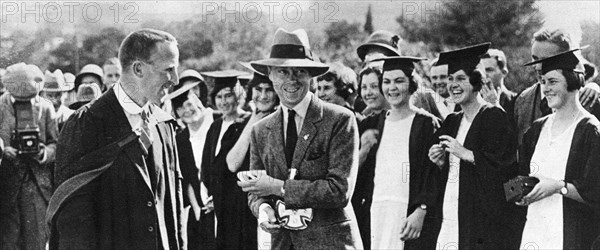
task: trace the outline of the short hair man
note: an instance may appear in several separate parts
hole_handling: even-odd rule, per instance
[[[322,102],[308,91],[310,79],[325,73],[329,67],[313,60],[306,32],[302,30],[290,32],[279,28],[276,32],[270,58],[251,62],[252,67],[257,71],[269,76],[282,106],[276,112],[257,123],[252,130],[251,141],[250,166],[251,170],[266,170],[266,175],[253,180],[240,182],[240,186],[249,193],[249,205],[254,215],[258,217],[261,228],[271,233],[273,249],[347,249],[363,248],[352,206],[349,202],[352,195],[358,168],[358,133],[356,121],[350,111],[342,107]],[[274,207],[278,211],[284,225],[277,224]],[[289,209],[300,209],[301,217],[296,217]],[[293,219],[299,219],[297,225]]]
[[[121,65],[118,59],[119,58],[114,57],[106,60],[106,61],[103,65],[103,74],[104,72],[103,79],[104,83],[107,90],[113,87],[119,80],[121,75],[122,69]]]
[[[522,138],[533,122],[539,118],[551,113],[552,111],[548,106],[544,94],[541,89],[541,67],[539,63],[535,68],[538,75],[538,82],[524,90],[516,99],[514,110],[514,117],[518,132],[518,142],[521,146]],[[561,29],[543,28],[533,35],[531,52],[533,60],[540,60],[578,47],[579,45],[573,44],[570,34]],[[580,90],[580,100],[586,109],[594,108],[591,113],[598,117],[599,105],[597,105],[600,94],[598,85],[594,83],[589,83]]]
[[[507,89],[504,82],[509,71],[508,70],[507,60],[503,51],[496,49],[489,49],[487,53],[482,57],[481,62],[484,66],[487,77],[491,82],[493,89],[488,89],[487,85],[481,89],[484,90],[481,94],[486,101],[493,104],[500,105],[506,112],[512,121],[513,118],[514,104],[517,94]]]
[[[181,184],[181,176],[175,142],[175,123],[171,116],[158,107],[168,88],[178,83],[177,71],[179,56],[176,39],[169,33],[151,29],[142,29],[129,34],[123,41],[119,50],[119,59],[123,68],[123,73],[119,82],[98,99],[79,109],[65,124],[58,143],[58,159],[54,181],[59,185],[51,201],[47,220],[51,223],[51,247],[62,249],[186,249],[185,224]],[[94,177],[83,179],[90,184],[78,185],[82,175]],[[73,194],[60,198],[63,193]]]

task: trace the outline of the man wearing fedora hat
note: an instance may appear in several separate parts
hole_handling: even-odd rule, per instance
[[[8,67],[4,80],[8,93],[0,101],[0,138],[5,144],[0,174],[0,226],[1,230],[0,249],[45,249],[47,238],[45,232],[44,218],[48,202],[52,194],[52,171],[51,164],[54,160],[56,142],[58,138],[58,130],[54,115],[54,109],[51,102],[43,98],[39,98],[39,92],[44,84],[44,75],[37,66],[20,63]]]
[[[59,130],[60,131],[64,123],[73,112],[73,111],[63,104],[67,92],[71,90],[73,86],[65,83],[64,75],[60,69],[58,69],[52,73],[48,71],[45,72],[45,82],[44,87],[40,95],[50,101],[53,105],[56,113],[56,118]]]
[[[252,62],[251,65],[256,71],[269,76],[282,106],[275,112],[254,125],[251,137],[250,170],[266,170],[266,174],[253,179],[239,182],[243,190],[249,192],[249,205],[254,215],[258,217],[261,229],[271,233],[273,249],[354,249],[363,247],[352,207],[349,202],[353,192],[358,166],[358,130],[354,115],[348,109],[321,101],[309,91],[309,82],[311,78],[327,73],[328,66],[315,60],[310,48],[307,34],[303,29],[290,32],[283,29],[277,29],[269,58]]]

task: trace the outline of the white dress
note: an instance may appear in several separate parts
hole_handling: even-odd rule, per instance
[[[559,194],[554,194],[532,204],[528,207],[527,219],[524,230],[521,246],[522,249],[559,249],[563,247],[563,197]],[[557,180],[564,179],[567,161],[569,156],[573,135],[577,124],[584,116],[579,117],[561,134],[552,139],[552,135],[551,128],[555,118],[555,114],[551,114],[543,126],[533,155],[531,159],[530,167],[531,171],[530,176],[538,175]]]
[[[459,237],[458,202],[459,204],[459,183],[460,163],[460,159],[452,154],[449,154],[449,173],[444,196],[443,207],[443,219],[437,243],[437,248],[446,250],[451,249],[458,249]],[[466,116],[463,115],[456,138],[456,139],[461,145],[463,144],[472,123],[472,122],[467,121]]]
[[[383,132],[377,153],[374,181],[373,201],[371,208],[371,249],[403,249],[404,243],[400,238],[402,222],[406,219],[409,197],[409,139],[411,128],[415,116],[414,114],[406,118],[398,121],[392,121],[386,119]]]

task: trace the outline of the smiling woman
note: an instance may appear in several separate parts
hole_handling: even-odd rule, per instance
[[[599,121],[584,109],[579,100],[579,90],[584,84],[583,73],[576,69],[580,60],[574,53],[575,49],[527,64],[533,64],[540,70],[543,94],[548,98],[548,106],[554,109],[554,113],[536,121],[524,135],[522,151],[519,164],[525,173],[534,176],[541,180],[528,195],[523,198],[519,205],[529,206],[523,238],[522,249],[533,245],[537,248],[589,249],[598,233],[598,220],[589,214],[594,214],[594,207],[599,205],[600,186],[597,181],[600,177],[600,170],[597,165],[600,155],[600,137],[598,133]],[[539,166],[535,169],[529,169],[532,164]]]
[[[437,65],[448,64],[449,96],[462,107],[462,111],[448,115],[442,126],[437,132],[439,143],[432,146],[429,151],[429,159],[441,168],[441,177],[438,184],[440,195],[437,201],[439,206],[435,217],[442,218],[441,228],[437,242],[441,248],[476,249],[517,249],[520,243],[520,238],[524,223],[525,210],[505,201],[502,183],[517,175],[517,170],[515,162],[517,150],[514,131],[504,110],[488,103],[478,94],[483,84],[483,72],[476,68],[481,58],[487,51],[491,44],[487,43],[453,51],[441,53]]]

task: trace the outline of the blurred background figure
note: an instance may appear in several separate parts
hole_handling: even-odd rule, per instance
[[[56,114],[56,118],[58,126],[59,132],[61,129],[63,124],[69,117],[74,111],[65,106],[64,102],[67,97],[67,92],[73,88],[73,85],[67,85],[65,82],[63,73],[58,69],[52,73],[48,71],[45,72],[45,82],[44,87],[40,95],[48,100],[53,104]]]
[[[344,107],[354,112],[358,119],[362,118],[361,114],[354,111],[353,105],[353,100],[356,95],[357,83],[357,75],[353,70],[339,62],[336,62],[329,64],[329,71],[326,73],[316,78],[318,86],[318,96],[321,100]]]
[[[438,58],[431,62],[430,73],[430,77],[432,85],[433,91],[434,89],[433,97],[435,101],[436,107],[440,114],[443,120],[451,113],[455,112],[460,110],[460,106],[449,100],[449,94],[447,86],[449,81],[447,80],[448,74],[448,65],[437,65]]]
[[[76,102],[77,94],[77,89],[75,89],[75,80],[76,76],[71,73],[65,71],[64,75],[65,83],[71,89],[67,92],[67,96],[64,101],[64,105],[68,107],[72,103]]]
[[[382,61],[372,62],[375,58],[376,59],[389,56],[401,56],[401,51],[398,44],[402,39],[400,36],[386,30],[377,30],[370,35],[366,42],[359,46],[358,46],[356,50],[359,57],[363,63],[363,68],[367,66],[382,67],[383,63]]]
[[[47,241],[45,216],[47,205],[53,190],[51,165],[54,161],[56,144],[58,137],[58,131],[53,104],[44,98],[40,98],[38,94],[44,85],[44,75],[37,66],[20,63],[8,67],[4,80],[8,93],[0,101],[0,137],[5,144],[3,152],[3,160],[0,166],[0,224],[1,230],[0,249],[45,249]]]
[[[75,81],[75,88],[78,92],[79,88],[82,84],[94,84],[98,85],[98,86],[101,91],[101,93],[105,91],[106,87],[103,82],[103,78],[104,74],[102,69],[97,65],[93,64],[89,64],[84,66],[76,77],[74,83]]]
[[[208,199],[207,189],[201,179],[202,171],[202,156],[208,130],[214,119],[212,109],[205,107],[198,96],[202,95],[206,96],[206,87],[198,87],[204,84],[204,79],[196,70],[185,70],[180,77],[180,84],[175,86],[174,91],[164,98],[170,101],[176,117],[182,121],[184,128],[176,137],[179,160],[183,178],[184,206],[189,206],[190,208],[187,226],[188,249],[216,249],[214,206],[212,200]]]
[[[102,67],[104,75],[103,76],[103,81],[105,85],[105,88],[103,92],[104,92],[109,89],[112,88],[113,85],[119,81],[122,72],[122,68],[119,60],[115,57],[111,58],[110,58],[105,61]]]
[[[4,86],[2,82],[2,79],[6,72],[6,70],[2,68],[0,68],[0,95],[1,97],[4,93],[6,91]]]
[[[78,89],[75,101],[68,106],[68,108],[74,111],[89,103],[94,100],[98,99],[102,94],[100,88],[94,83],[90,83],[92,84],[81,84]]]
[[[358,94],[366,105],[366,107],[361,113],[365,118],[371,115],[375,115],[381,112],[390,108],[388,103],[385,99],[379,87],[381,83],[382,79],[382,71],[383,70],[371,67],[367,67],[360,71],[359,76],[359,83]]]
[[[485,68],[485,72],[489,81],[491,81],[493,89],[491,89],[485,85],[482,88],[482,97],[489,103],[502,107],[509,116],[512,123],[514,115],[514,105],[517,94],[507,89],[505,85],[505,79],[509,72],[507,59],[505,54],[503,51],[496,49],[489,49],[487,53],[482,57],[481,62]]]

